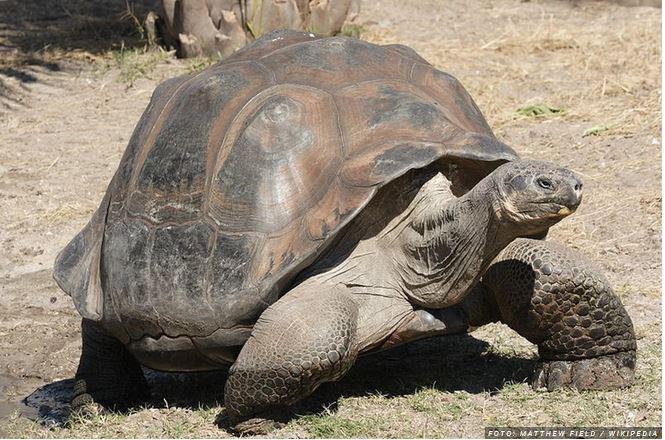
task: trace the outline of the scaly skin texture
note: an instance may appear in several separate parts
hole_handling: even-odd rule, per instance
[[[80,410],[91,404],[96,403],[110,409],[125,409],[146,399],[149,395],[147,383],[139,364],[120,341],[108,335],[104,329],[97,323],[84,319],[82,323],[82,334],[83,340],[82,353],[78,369],[75,376],[74,393],[72,401],[72,410]]]
[[[321,383],[340,379],[353,364],[358,353],[355,343],[358,309],[350,294],[342,288],[326,288],[305,283],[292,291],[265,311],[256,324],[252,335],[241,351],[235,364],[231,367],[225,389],[225,400],[227,413],[233,425],[245,419],[245,425],[235,428],[247,432],[257,424],[257,418],[250,418],[267,414],[291,404],[314,391]]]
[[[489,293],[488,300],[494,302],[501,321],[538,346],[541,360],[533,383],[534,388],[546,387],[550,390],[565,386],[581,389],[608,389],[624,387],[631,383],[634,375],[636,342],[632,323],[620,300],[598,268],[580,254],[556,243],[529,239],[517,239],[502,252],[483,277],[482,285]],[[485,317],[471,316],[471,325],[480,325],[496,319],[496,313]]]

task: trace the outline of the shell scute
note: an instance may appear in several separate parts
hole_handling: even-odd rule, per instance
[[[162,110],[158,119],[154,121],[151,134],[145,140],[142,153],[134,163],[133,190],[128,200],[128,209],[131,214],[155,222],[192,220],[200,217],[203,204],[209,164],[209,156],[219,148],[219,132],[223,132],[230,121],[227,109],[248,100],[260,89],[270,83],[271,79],[261,68],[252,63],[244,62],[230,65],[223,69],[214,68],[195,77],[189,78],[177,95]]]
[[[109,298],[111,304],[105,304],[105,312],[113,314],[115,319],[121,323],[127,330],[130,338],[137,339],[144,335],[159,335],[163,331],[154,323],[158,321],[158,316],[152,305],[152,284],[150,276],[151,244],[151,232],[149,226],[141,220],[135,219],[121,219],[107,225],[104,232],[104,250],[101,263],[102,272],[106,275],[103,279],[103,288],[105,292],[117,292]]]
[[[254,287],[250,283],[253,257],[260,240],[252,236],[236,235],[230,235],[219,232],[217,236],[209,265],[209,280],[208,293],[214,303],[224,303],[227,292],[235,292]]]
[[[323,91],[309,87],[292,85],[278,85],[258,94],[240,113],[229,129],[225,142],[220,149],[213,173],[213,180],[209,193],[208,214],[223,230],[233,232],[260,232],[266,234],[276,234],[292,223],[323,196],[329,182],[333,179],[341,161],[340,137],[331,96]]]
[[[230,62],[242,60],[257,60],[276,50],[296,44],[308,41],[311,41],[322,38],[312,33],[301,32],[285,29],[279,29],[268,33],[238,51],[222,62]]]
[[[313,241],[323,241],[332,234],[339,225],[347,222],[354,214],[362,204],[362,201],[368,197],[368,193],[372,189],[364,188],[358,188],[351,186],[346,186],[340,181],[338,177],[329,187],[326,193],[320,201],[309,210],[306,216],[306,230],[308,238]]]
[[[403,56],[408,58],[414,61],[428,65],[430,65],[430,63],[418,54],[416,51],[409,47],[401,44],[389,44],[381,46],[386,49],[391,50],[398,53]]]
[[[332,37],[288,46],[271,52],[260,59],[261,63],[274,72],[276,80],[281,83],[303,84],[330,90],[346,86],[353,83],[381,78],[402,78],[407,80],[414,61],[392,51],[384,50],[380,47],[357,39],[340,37]]]
[[[447,118],[457,126],[469,132],[481,133],[493,136],[492,131],[476,104],[460,82],[454,77],[431,66],[422,64],[415,64],[411,76],[411,82],[436,99],[440,106],[447,110]]]
[[[209,334],[218,328],[214,311],[207,296],[206,274],[215,232],[210,226],[202,222],[195,222],[190,224],[181,225],[171,225],[155,229],[151,251],[148,277],[151,285],[147,289],[152,299],[151,303],[157,314],[160,326],[166,334],[172,337],[193,334]]]

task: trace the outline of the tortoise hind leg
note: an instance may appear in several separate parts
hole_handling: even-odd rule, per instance
[[[499,319],[530,341],[538,345],[540,359],[533,382],[534,388],[545,387],[550,391],[562,387],[571,387],[579,389],[615,389],[630,385],[634,377],[636,342],[632,323],[620,300],[598,268],[578,253],[552,242],[528,239],[517,239],[505,249],[484,275],[479,291],[497,312],[486,321]],[[471,321],[483,321],[479,318],[471,316]]]
[[[74,411],[82,409],[94,402],[105,408],[116,410],[124,410],[147,399],[149,395],[148,385],[139,364],[120,341],[110,335],[96,322],[83,318],[82,325],[82,353],[75,379],[72,407]]]

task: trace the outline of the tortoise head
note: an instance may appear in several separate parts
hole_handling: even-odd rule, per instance
[[[551,163],[538,161],[515,161],[500,166],[490,175],[496,190],[497,196],[493,203],[494,210],[500,220],[514,225],[529,234],[540,232],[556,223],[576,210],[582,199],[582,191],[583,183],[580,177],[570,170]]]

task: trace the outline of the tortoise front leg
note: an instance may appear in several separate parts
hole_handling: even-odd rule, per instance
[[[351,368],[358,354],[356,339],[358,315],[358,307],[344,287],[322,286],[315,283],[303,283],[265,310],[256,323],[250,337],[241,350],[237,359],[231,368],[225,388],[225,406],[231,423],[237,431],[245,433],[262,433],[274,426],[288,413],[288,406],[309,395],[322,383],[339,379]]]
[[[630,385],[634,377],[636,342],[632,323],[620,300],[598,268],[577,252],[555,243],[530,239],[517,239],[504,250],[484,275],[476,297],[485,296],[486,303],[494,303],[499,315],[485,315],[486,321],[493,321],[496,317],[530,341],[538,345],[540,360],[533,383],[534,388],[545,387],[550,390],[566,386],[582,389],[615,389]],[[473,325],[483,324],[483,317],[470,317]]]

